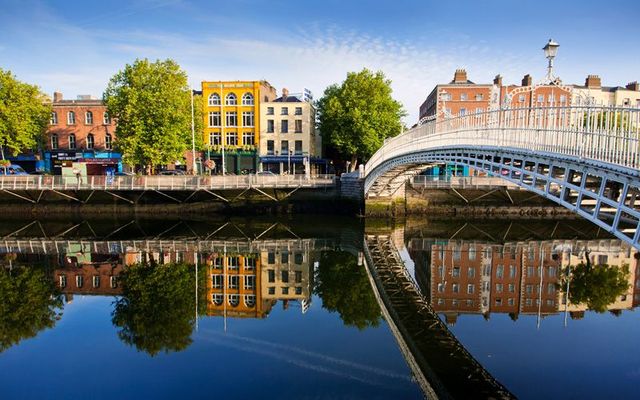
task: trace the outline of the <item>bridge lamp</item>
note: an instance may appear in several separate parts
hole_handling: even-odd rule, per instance
[[[545,56],[548,60],[548,66],[547,79],[552,81],[553,73],[552,75],[553,65],[553,59],[556,57],[558,49],[560,45],[552,39],[549,39],[548,43],[543,47],[543,49]]]

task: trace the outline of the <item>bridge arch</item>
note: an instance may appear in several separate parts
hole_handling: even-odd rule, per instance
[[[499,177],[566,207],[635,247],[640,249],[640,109],[584,106],[568,107],[547,107],[497,110],[445,119],[429,121],[387,141],[364,167],[364,192],[367,197],[387,196],[393,193],[412,176],[419,173],[432,164],[445,162],[468,166],[492,176]]]

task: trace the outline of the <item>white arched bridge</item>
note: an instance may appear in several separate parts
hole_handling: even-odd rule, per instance
[[[373,155],[364,168],[364,192],[366,197],[391,196],[412,176],[437,163],[452,163],[469,166],[475,170],[504,179],[570,209],[621,239],[639,249],[640,222],[640,109],[625,107],[588,106],[556,106],[500,109],[443,118],[434,118],[389,140]]]

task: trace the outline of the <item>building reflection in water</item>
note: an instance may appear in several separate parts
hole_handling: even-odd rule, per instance
[[[567,288],[563,283],[562,277],[569,265],[575,266],[584,261],[584,249],[573,248],[570,242],[522,242],[501,244],[481,243],[466,241],[439,241],[424,239],[414,239],[409,242],[409,252],[416,265],[416,279],[424,294],[428,296],[435,311],[444,315],[447,323],[454,324],[460,314],[481,314],[489,320],[491,313],[507,313],[514,321],[521,315],[538,315],[538,322],[546,316],[564,312],[573,319],[582,318],[588,307],[585,303],[574,304],[568,300]],[[640,267],[635,250],[617,240],[590,242],[589,257],[592,265],[606,264],[621,271],[628,267],[628,289],[615,297],[615,301],[606,306],[607,310],[617,315],[624,310],[632,309],[640,304]]]

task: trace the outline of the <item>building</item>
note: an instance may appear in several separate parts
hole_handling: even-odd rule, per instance
[[[53,109],[49,127],[46,133],[46,139],[44,155],[44,167],[47,171],[56,175],[60,175],[75,168],[80,169],[83,175],[101,175],[122,170],[121,154],[113,151],[113,143],[115,139],[115,123],[110,117],[102,100],[96,99],[86,95],[78,96],[78,100],[64,100],[61,92],[55,92],[52,104]]]
[[[261,290],[263,299],[272,301],[283,300],[283,307],[288,307],[290,301],[295,301],[299,302],[303,313],[306,312],[311,303],[311,293],[313,285],[313,274],[310,259],[310,253],[301,251],[291,252],[286,249],[281,250],[263,251],[260,254],[260,262],[263,267],[262,272],[261,282],[263,282]]]
[[[259,144],[260,170],[269,171],[276,173],[301,174],[323,170],[321,156],[321,139],[315,128],[315,109],[312,103],[301,95],[291,95],[287,89],[282,89],[282,96],[270,102],[262,102],[260,106],[260,135]]]
[[[222,173],[225,164],[224,172],[236,174],[257,171],[258,167],[258,159],[257,146],[260,142],[260,106],[262,102],[272,102],[276,96],[275,89],[266,81],[202,81],[202,92],[204,127],[204,143],[206,148],[205,163],[210,160],[211,170],[215,173]]]
[[[573,103],[578,105],[585,104],[613,106],[630,107],[640,107],[640,85],[637,81],[628,83],[625,87],[615,86],[602,86],[601,79],[598,75],[588,75],[583,86],[577,85],[573,85]]]

